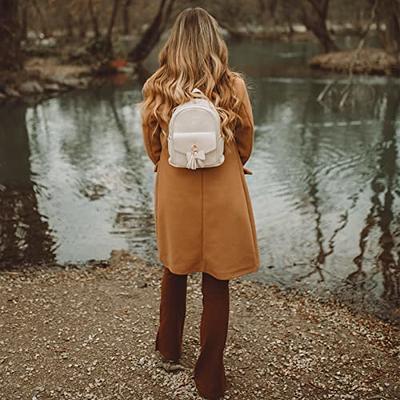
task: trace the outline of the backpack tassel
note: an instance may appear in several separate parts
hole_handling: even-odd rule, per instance
[[[194,148],[193,147],[191,152],[186,152],[187,162],[187,163],[186,167],[190,169],[194,170],[198,167],[202,167],[204,164],[205,156],[205,152],[202,150],[198,150]]]

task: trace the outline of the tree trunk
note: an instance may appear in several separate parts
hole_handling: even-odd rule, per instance
[[[327,28],[326,21],[328,10],[329,4],[329,0],[302,0],[301,4],[302,14],[302,18],[303,22],[307,29],[311,31],[316,37],[319,41],[323,48],[324,52],[338,51],[338,47],[335,43],[331,37]]]
[[[129,59],[134,62],[139,62],[145,59],[156,45],[160,38],[167,25],[168,20],[171,14],[173,5],[175,0],[161,0],[159,8],[157,13],[155,17],[150,25],[141,38],[138,43],[135,47],[129,54]]]
[[[68,39],[68,40],[72,40],[74,37],[74,20],[71,12],[69,11],[67,11],[65,17],[65,26]]]
[[[7,70],[16,69],[20,69],[22,62],[21,63],[20,42],[20,29],[18,21],[18,0],[0,0],[0,69]]]
[[[45,37],[49,36],[48,35],[47,23],[43,14],[42,10],[37,2],[37,0],[32,0],[32,3],[37,13],[39,19],[42,32]]]
[[[90,18],[92,23],[92,27],[94,34],[94,35],[97,40],[100,36],[98,20],[96,12],[93,4],[93,0],[89,0],[88,5]]]
[[[383,44],[386,50],[390,53],[400,58],[400,0],[382,0],[382,3],[380,7],[378,7],[378,20],[385,23],[386,28],[382,36],[383,38]]]
[[[116,19],[120,3],[120,0],[114,0],[113,5],[112,12],[107,31],[106,36],[106,42],[108,47],[111,52],[112,50],[112,34]]]
[[[123,13],[123,32],[125,35],[129,35],[130,33],[130,13],[129,15],[130,9],[129,11],[132,1],[133,0],[125,0],[124,8]]]
[[[86,35],[86,28],[85,13],[81,12],[78,19],[79,23],[79,35],[80,39],[84,39]]]
[[[258,18],[261,23],[266,28],[268,22],[271,20],[273,25],[275,25],[276,21],[276,13],[278,5],[278,0],[258,0],[258,4],[260,12]]]
[[[20,18],[21,22],[20,31],[20,39],[22,40],[26,40],[28,35],[28,5],[26,1],[22,3],[22,6],[20,12],[21,16]]]

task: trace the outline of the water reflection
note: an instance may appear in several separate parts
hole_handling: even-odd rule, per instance
[[[396,169],[396,164],[398,157],[398,144],[396,138],[396,127],[395,122],[399,111],[400,93],[397,87],[388,89],[387,100],[387,106],[385,112],[382,133],[382,137],[378,154],[378,161],[376,175],[371,183],[371,187],[375,194],[371,199],[377,218],[377,223],[380,229],[379,244],[381,249],[378,255],[378,269],[382,271],[384,292],[383,290],[382,297],[389,301],[393,300],[399,304],[400,254],[399,213],[394,213],[396,190],[398,196],[400,186],[398,180],[398,175]],[[360,257],[357,257],[357,265],[360,266]],[[397,240],[397,255],[396,252],[396,238]]]
[[[32,128],[32,137],[38,136],[37,151],[32,158],[32,169],[47,181],[45,186],[52,192],[43,201],[43,206],[50,210],[57,234],[59,245],[57,252],[57,258],[63,261],[80,261],[92,258],[106,258],[112,248],[130,248],[134,250],[139,246],[142,253],[153,253],[155,244],[147,239],[153,234],[151,187],[149,183],[152,178],[150,166],[146,164],[142,146],[139,120],[133,105],[137,99],[137,92],[127,91],[118,91],[112,87],[94,92],[88,92],[79,96],[69,95],[59,99],[55,99],[38,106],[29,113],[29,124],[33,127],[42,124],[41,136]],[[48,128],[53,134],[48,135]]]
[[[357,306],[370,308],[379,315],[399,319],[400,208],[399,155],[399,81],[382,78],[360,79],[354,87],[350,103],[344,111],[336,107],[344,83],[339,83],[322,105],[316,99],[330,79],[312,76],[291,78],[270,75],[261,68],[249,74],[256,126],[254,153],[247,164],[254,174],[246,176],[253,202],[262,263],[262,269],[251,278],[293,287],[306,288],[319,294],[330,293]],[[0,197],[1,205],[0,228],[0,255],[2,264],[23,261],[55,260],[62,263],[107,258],[112,249],[123,248],[137,252],[151,261],[155,261],[156,250],[153,213],[154,172],[143,148],[139,116],[134,104],[141,99],[139,84],[123,89],[107,88],[62,96],[33,107],[1,107],[0,112]],[[240,49],[232,52],[233,59],[242,53]]]
[[[30,166],[30,145],[25,122],[26,107],[5,106],[0,109],[0,237],[0,259],[3,264],[11,265],[28,261],[34,263],[42,261],[52,261],[54,257],[53,249],[54,243],[48,224],[47,217],[40,212],[32,178],[33,178]]]
[[[295,81],[283,88],[281,80],[266,78],[258,88],[257,97],[269,99],[266,112],[256,118],[259,122],[254,153],[248,165],[255,173],[248,180],[255,203],[255,210],[264,267],[255,278],[291,286],[306,287],[315,292],[332,292],[341,298],[360,306],[374,308],[376,312],[398,318],[399,294],[400,231],[399,222],[400,193],[398,160],[399,124],[398,117],[399,93],[396,81],[377,80],[369,101],[354,95],[356,107],[340,113],[331,108],[326,108],[314,101],[323,87],[321,80]]]

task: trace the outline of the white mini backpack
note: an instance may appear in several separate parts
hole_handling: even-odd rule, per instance
[[[215,167],[221,165],[224,161],[224,139],[221,134],[220,123],[220,117],[215,107],[209,99],[205,98],[195,98],[178,106],[173,110],[169,124],[168,139],[169,164],[175,167],[193,169]],[[193,92],[203,93],[199,89],[195,88]]]

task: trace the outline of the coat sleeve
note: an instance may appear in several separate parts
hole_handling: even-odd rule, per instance
[[[142,119],[142,128],[143,140],[147,154],[154,165],[154,171],[158,170],[157,169],[157,165],[159,161],[162,148],[159,132],[152,136],[152,133],[155,127],[154,125],[143,123]]]
[[[238,88],[239,86],[239,95],[242,100],[241,103],[238,114],[242,117],[242,122],[238,126],[235,131],[235,137],[238,150],[241,161],[243,165],[246,163],[250,156],[253,148],[254,138],[254,121],[253,116],[252,107],[246,85],[244,81],[240,78]]]

